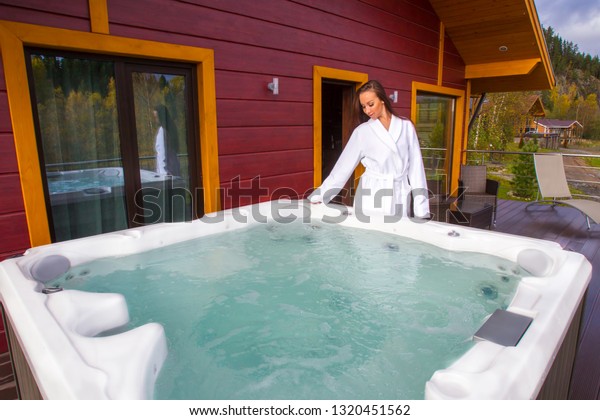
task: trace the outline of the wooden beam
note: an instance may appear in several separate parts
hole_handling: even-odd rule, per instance
[[[91,32],[105,34],[109,34],[109,26],[108,15],[107,0],[88,0],[88,4],[90,16],[90,20]]]
[[[443,77],[444,52],[445,45],[444,47],[445,29],[444,22],[440,22],[439,46],[438,59],[438,74],[437,85],[442,87]]]
[[[505,61],[483,64],[477,64],[467,65],[465,69],[465,79],[473,79],[508,76],[525,75],[530,74],[541,62],[541,58],[536,58],[534,59],[517,60],[509,61]]]
[[[30,246],[36,246],[51,243],[51,241],[42,181],[33,117],[25,59],[22,42],[0,22],[0,50],[2,56],[9,108],[16,151],[26,216],[29,232]]]

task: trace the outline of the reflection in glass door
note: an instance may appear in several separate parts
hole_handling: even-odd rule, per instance
[[[451,147],[454,134],[455,106],[455,98],[447,96],[418,92],[417,97],[416,129],[419,134],[426,173],[428,179],[437,179],[445,181],[446,175],[450,172],[451,154],[452,149]]]
[[[135,129],[141,188],[136,194],[136,205],[140,211],[136,213],[134,223],[174,222],[192,219],[192,195],[190,165],[188,146],[188,118],[190,112],[186,98],[189,83],[187,74],[158,73],[151,70],[146,71],[131,71],[130,75],[134,101]]]
[[[125,61],[118,57],[111,58],[92,55],[28,49],[28,66],[40,161],[43,176],[51,238],[55,242],[120,230],[142,224],[189,220],[203,214],[199,156],[194,141],[197,126],[193,120],[195,106],[191,87],[195,85],[191,66],[181,64]]]
[[[128,228],[126,208],[125,183],[116,105],[115,67],[113,62],[99,59],[81,58],[51,53],[32,52],[29,56],[34,111],[37,118],[37,134],[46,192],[52,241],[60,241]]]

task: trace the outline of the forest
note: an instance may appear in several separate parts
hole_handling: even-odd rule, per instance
[[[599,106],[600,88],[600,60],[598,56],[592,57],[589,53],[580,52],[577,45],[560,37],[552,27],[543,28],[545,39],[556,80],[556,85],[552,90],[538,91],[495,93],[486,95],[484,107],[474,123],[469,134],[469,149],[484,149],[505,150],[519,134],[527,119],[527,113],[536,97],[540,97],[546,114],[544,118],[566,120],[577,120],[583,127],[582,138],[600,143],[600,110]]]
[[[134,135],[125,136],[130,144],[123,148],[121,144],[123,129],[120,123],[118,102],[129,103],[125,88],[119,93],[115,75],[124,73],[114,70],[118,64],[112,61],[45,54],[31,53],[30,58],[30,70],[33,77],[33,90],[35,97],[35,108],[44,161],[47,171],[56,171],[95,168],[99,165],[103,167],[122,166],[122,151],[126,150],[137,158],[141,169],[155,170],[155,136],[158,129],[158,122],[153,115],[153,109],[160,104],[165,105],[172,114],[173,136],[180,145],[176,148],[185,153],[187,146],[185,95],[185,81],[183,76],[178,76],[132,71],[128,73],[128,77],[122,77],[130,88],[133,98],[133,110],[128,109],[134,116],[135,126]]]

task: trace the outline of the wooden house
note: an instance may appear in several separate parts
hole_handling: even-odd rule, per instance
[[[577,120],[564,120],[540,118],[535,120],[535,132],[542,140],[544,147],[557,149],[560,143],[566,146],[574,139],[581,138],[583,131],[583,126]]]
[[[538,119],[546,117],[546,113],[539,95],[532,95],[523,105],[527,108],[523,116],[524,120],[522,124],[519,128],[519,133],[521,136],[528,133],[537,131],[536,123]]]
[[[127,0],[7,0],[0,2],[0,187],[3,194],[0,204],[0,260],[22,252],[29,247],[159,221],[195,218],[207,212],[283,196],[299,199],[320,183],[352,130],[352,100],[356,88],[371,78],[383,83],[398,115],[413,119],[420,134],[424,156],[437,163],[428,165],[429,175],[442,173],[456,187],[470,116],[469,98],[488,92],[550,89],[555,81],[533,0],[476,0],[458,3],[450,0]],[[177,169],[163,178],[154,153],[160,124],[153,102],[171,109],[171,128],[176,128]],[[139,193],[149,185],[160,194]]]

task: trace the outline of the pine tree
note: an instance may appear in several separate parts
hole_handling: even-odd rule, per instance
[[[511,182],[513,189],[514,195],[522,198],[529,199],[533,199],[538,189],[533,159],[533,155],[529,154],[523,154],[518,157],[517,162],[510,169],[514,176],[513,180]],[[522,149],[523,152],[535,153],[538,149],[537,140],[533,139],[524,143]]]

